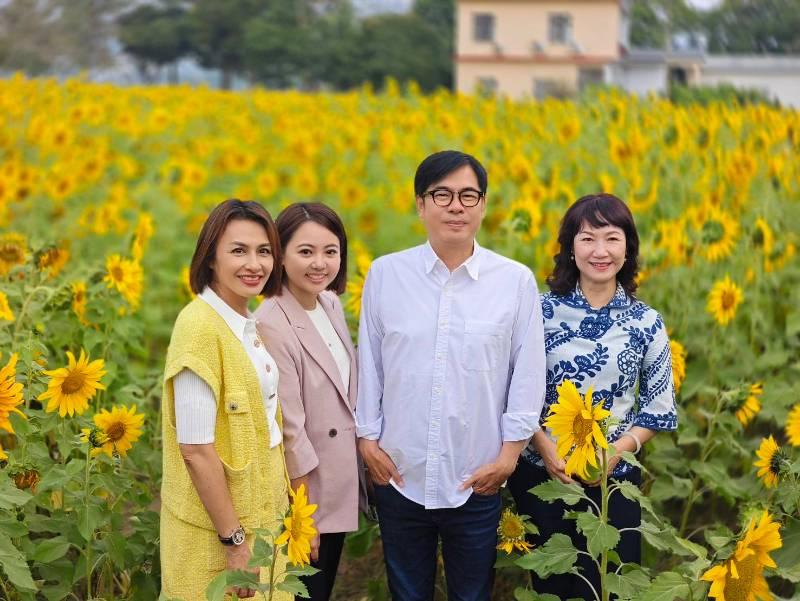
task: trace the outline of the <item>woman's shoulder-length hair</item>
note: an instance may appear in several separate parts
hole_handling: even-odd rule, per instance
[[[617,281],[623,288],[628,296],[633,297],[637,287],[636,277],[638,270],[639,237],[631,211],[623,201],[612,194],[602,193],[583,196],[570,206],[562,219],[558,234],[559,252],[554,258],[554,269],[546,281],[551,290],[558,295],[565,296],[573,291],[579,279],[580,273],[574,259],[574,240],[585,222],[594,227],[614,226],[624,230],[626,246],[626,255],[624,263],[617,275]]]
[[[334,292],[338,295],[345,293],[347,277],[347,238],[344,225],[337,213],[327,205],[319,202],[299,202],[288,206],[276,217],[276,224],[282,247],[286,249],[290,241],[298,229],[306,222],[312,222],[322,226],[337,237],[339,244],[340,267],[336,276],[326,289]],[[283,273],[283,282],[286,283],[287,274]]]
[[[211,267],[215,257],[217,245],[229,222],[233,220],[246,220],[253,221],[263,226],[267,234],[273,257],[273,268],[260,294],[268,297],[275,296],[281,290],[282,268],[282,248],[275,223],[267,210],[257,201],[244,201],[237,199],[228,199],[219,204],[212,210],[201,229],[191,263],[189,278],[191,290],[197,295],[213,282],[213,271]]]

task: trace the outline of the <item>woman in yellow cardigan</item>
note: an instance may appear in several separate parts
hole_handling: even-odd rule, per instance
[[[282,445],[281,416],[277,398],[278,369],[257,333],[256,323],[248,311],[248,301],[258,295],[272,296],[281,288],[281,247],[273,220],[260,204],[250,201],[228,200],[213,209],[201,231],[190,268],[190,284],[197,297],[182,310],[176,321],[167,355],[162,406],[163,468],[160,542],[163,596],[188,601],[206,600],[205,590],[210,580],[225,569],[246,570],[253,543],[252,528],[277,529],[288,507],[288,485]],[[253,597],[255,590],[237,587],[233,592],[240,597]],[[292,595],[276,591],[273,599],[291,601]],[[285,569],[285,556],[278,559],[278,575]],[[268,575],[264,569],[260,574],[262,583]]]

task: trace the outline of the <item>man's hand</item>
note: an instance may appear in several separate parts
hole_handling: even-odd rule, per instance
[[[394,463],[387,453],[380,448],[378,441],[365,439],[361,438],[358,442],[358,449],[364,461],[371,480],[375,485],[388,485],[391,478],[397,486],[403,487],[404,483],[402,478]]]
[[[252,572],[258,574],[260,568],[248,568],[247,565],[250,559],[251,553],[249,548],[246,543],[241,545],[226,547],[227,569],[232,570],[240,570]],[[251,598],[255,596],[256,591],[245,587],[231,587],[231,591],[240,598]]]
[[[473,492],[480,495],[491,495],[497,493],[502,485],[513,472],[516,466],[516,459],[512,462],[508,461],[502,462],[498,461],[480,466],[472,475],[472,476],[460,486],[461,490],[466,490],[472,487]]]
[[[565,473],[566,464],[563,459],[558,456],[556,444],[546,435],[544,431],[540,430],[534,435],[533,442],[534,446],[542,458],[544,463],[545,468],[551,478],[559,481],[565,484],[570,484],[575,481]]]

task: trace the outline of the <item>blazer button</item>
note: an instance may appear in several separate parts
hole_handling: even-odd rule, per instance
[[[329,437],[334,438],[332,437],[336,437],[338,433],[336,429],[334,428],[333,428],[329,430]]]
[[[229,407],[231,411],[235,411],[238,409],[238,405],[235,403],[231,403],[230,402]]]

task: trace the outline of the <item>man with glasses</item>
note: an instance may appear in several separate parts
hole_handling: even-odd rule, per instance
[[[545,387],[545,364],[542,317],[534,276],[527,267],[481,247],[475,239],[486,209],[487,173],[474,157],[455,150],[432,154],[419,165],[414,180],[417,212],[427,231],[427,243],[374,260],[363,290],[359,335],[359,385],[356,416],[360,450],[374,486],[390,590],[394,601],[432,601],[434,593],[437,547],[441,538],[449,600],[488,601],[491,595],[497,530],[501,507],[499,489],[514,469],[520,453],[538,428]]]

